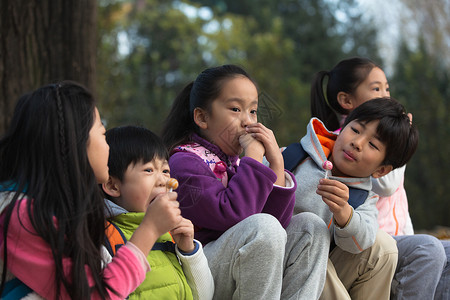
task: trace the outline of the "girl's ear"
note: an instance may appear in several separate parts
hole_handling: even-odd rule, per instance
[[[207,120],[208,119],[207,112],[203,109],[198,107],[194,109],[194,113],[193,117],[194,121],[199,128],[203,129],[207,129],[208,125]]]
[[[112,197],[116,198],[120,197],[120,182],[117,178],[109,176],[109,178],[107,182],[102,184],[102,188],[104,192]]]
[[[351,97],[351,95],[345,92],[342,91],[337,94],[337,100],[340,106],[346,110],[349,111],[353,109],[353,103]]]
[[[392,165],[382,165],[376,169],[372,175],[373,178],[379,178],[387,174],[394,169]]]

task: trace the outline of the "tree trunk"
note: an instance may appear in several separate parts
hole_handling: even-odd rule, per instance
[[[4,133],[10,121],[16,100],[21,95],[42,85],[61,80],[76,80],[94,92],[95,74],[97,7],[97,0],[41,0],[37,1],[23,0],[0,0],[0,134]]]

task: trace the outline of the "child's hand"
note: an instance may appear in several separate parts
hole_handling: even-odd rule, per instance
[[[179,208],[179,204],[177,200],[177,193],[173,192],[168,192],[157,196],[149,205],[143,220],[130,239],[130,241],[134,244],[147,256],[149,252],[158,238],[158,237],[174,228],[178,226],[182,220],[181,212]]]
[[[283,161],[281,152],[275,137],[272,131],[264,126],[263,124],[259,123],[253,123],[255,124],[250,124],[246,127],[246,131],[253,137],[264,145],[266,158],[269,163],[279,163],[283,164]]]
[[[169,231],[174,228],[180,223],[182,219],[181,212],[179,208],[179,202],[175,199],[177,199],[177,192],[169,192],[167,193],[158,195],[150,204],[147,209],[143,222],[147,220],[153,223],[158,232],[159,236]]]
[[[349,195],[349,191],[347,186],[341,182],[336,180],[328,179],[321,179],[317,188],[316,193],[322,196],[322,200],[327,204],[331,212],[333,213],[336,223],[341,227],[346,225],[351,215],[352,209],[348,203]]]
[[[174,240],[178,247],[182,252],[188,253],[192,252],[195,248],[194,241],[193,243],[194,233],[194,227],[191,221],[187,219],[183,218],[182,217],[182,221],[178,224],[178,226],[170,231]]]
[[[263,144],[265,151],[264,155],[269,163],[269,167],[277,174],[277,181],[274,183],[281,186],[285,186],[284,161],[279,147],[275,137],[272,130],[266,128],[263,124],[259,123],[255,123],[253,124],[249,124],[246,128],[246,130],[250,135]]]
[[[239,142],[243,149],[245,154],[245,156],[250,157],[260,162],[262,162],[262,161],[265,151],[264,145],[260,142],[255,139],[251,134],[244,134],[239,137]]]

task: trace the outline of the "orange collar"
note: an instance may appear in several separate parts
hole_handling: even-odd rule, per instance
[[[325,127],[318,119],[314,119],[313,122],[313,127],[321,145],[325,155],[328,158],[332,152],[335,142],[337,136],[336,135],[329,132]]]

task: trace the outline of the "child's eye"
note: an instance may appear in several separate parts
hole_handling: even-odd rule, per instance
[[[377,150],[379,150],[379,149],[373,142],[369,142],[369,145]]]
[[[149,168],[148,168],[144,170],[145,172],[152,173],[153,171],[153,169]]]
[[[249,113],[254,114],[256,115],[257,114],[257,110],[251,110],[252,111]]]
[[[375,87],[374,90],[376,91],[380,91],[380,88],[379,87]]]
[[[356,133],[359,133],[359,130],[354,127],[351,127],[352,131]]]
[[[239,112],[240,111],[239,108],[233,107],[235,108],[231,108],[232,111],[235,112]]]
[[[165,174],[170,174],[170,169],[164,169],[163,172]]]

